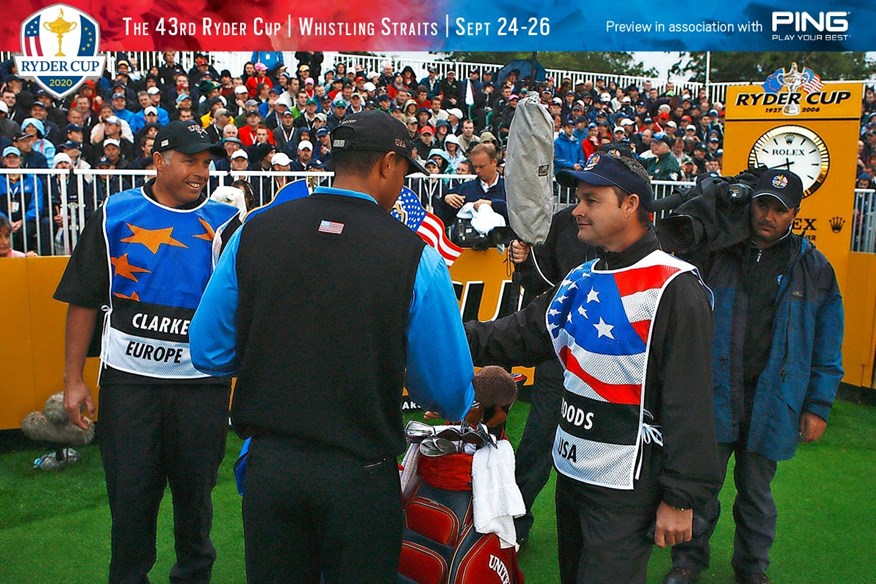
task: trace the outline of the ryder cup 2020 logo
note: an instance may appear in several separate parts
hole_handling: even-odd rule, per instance
[[[99,25],[95,19],[76,8],[56,3],[33,14],[24,20],[21,31],[21,43],[23,55],[14,57],[20,77],[33,78],[43,89],[59,100],[72,93],[88,78],[98,78],[104,73],[105,56],[97,56],[100,37]]]

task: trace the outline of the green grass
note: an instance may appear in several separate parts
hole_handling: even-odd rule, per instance
[[[876,581],[876,469],[876,408],[841,402],[836,405],[825,437],[819,443],[803,445],[794,460],[781,464],[773,486],[779,509],[779,524],[770,575],[779,584],[870,584]],[[23,444],[0,456],[0,584],[92,584],[106,581],[109,556],[109,518],[99,452],[94,446],[82,449],[83,461],[60,472],[42,472],[32,469],[32,460],[47,451]],[[215,510],[213,540],[218,552],[213,581],[218,584],[244,583],[243,546],[239,500],[230,471],[241,441],[231,434],[214,497]],[[536,522],[529,541],[520,552],[520,561],[528,584],[549,584],[558,582],[552,479],[535,504]],[[729,561],[732,548],[732,523],[730,511],[734,489],[729,483],[721,494],[724,513],[713,538],[713,566],[701,579],[702,584],[733,583]],[[151,574],[153,582],[165,582],[174,558],[169,493],[161,508],[157,563]],[[669,552],[655,548],[650,565],[649,583],[659,583],[670,565]],[[519,440],[529,405],[522,401],[512,409],[508,432],[514,444]]]

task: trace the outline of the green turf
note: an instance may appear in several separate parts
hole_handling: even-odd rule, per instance
[[[803,445],[794,460],[780,464],[774,487],[779,509],[778,538],[773,550],[770,576],[778,584],[868,584],[876,582],[876,526],[876,408],[841,402],[836,405],[826,435],[820,443]],[[46,450],[17,448],[0,456],[0,584],[92,584],[106,581],[109,552],[109,519],[99,454],[96,447],[83,448],[83,461],[60,472],[34,471],[31,461]],[[244,583],[243,554],[240,502],[231,475],[231,466],[241,443],[231,435],[214,498],[215,511],[213,537],[218,554],[213,581],[220,584]],[[548,584],[557,582],[555,521],[552,502],[553,478],[535,504],[536,522],[529,541],[519,553],[527,584]],[[732,583],[730,559],[732,532],[729,510],[732,504],[733,486],[729,483],[720,497],[726,511],[713,538],[713,567],[701,580],[704,584]],[[165,582],[174,558],[169,494],[161,510],[157,562],[152,574],[152,582]],[[649,583],[659,583],[670,564],[668,551],[655,550],[650,566]],[[516,445],[529,405],[522,401],[512,409],[508,433]]]

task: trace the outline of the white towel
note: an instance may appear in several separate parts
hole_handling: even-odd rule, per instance
[[[502,227],[506,226],[505,218],[501,215],[493,210],[491,205],[486,204],[480,205],[476,210],[473,203],[466,203],[461,208],[457,214],[457,218],[471,219],[472,227],[482,235],[486,235],[496,227]]]
[[[509,441],[499,440],[497,449],[489,446],[485,446],[476,451],[473,458],[472,471],[473,510],[475,530],[481,533],[494,533],[499,537],[502,548],[516,547],[516,532],[513,519],[525,515],[525,507],[522,496],[515,482],[515,461],[513,449]]]

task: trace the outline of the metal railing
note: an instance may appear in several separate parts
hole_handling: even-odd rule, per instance
[[[857,252],[876,253],[876,190],[870,189],[855,189],[855,198],[852,219],[852,227],[851,250]]]
[[[21,251],[34,251],[42,255],[67,255],[75,246],[88,218],[110,196],[127,189],[140,187],[155,174],[154,170],[88,170],[0,169],[0,211],[8,216],[15,226],[12,235],[13,247]],[[331,186],[335,174],[330,172],[210,171],[208,194],[220,186],[230,185],[237,180],[246,180],[253,188],[253,207],[267,204],[285,183],[305,178],[311,191],[318,186]],[[850,248],[854,252],[876,253],[876,191],[869,189],[855,189],[854,209],[851,220],[852,232]],[[457,183],[476,178],[472,175],[414,175],[406,179],[406,186],[419,195],[424,207],[431,211],[434,198],[447,192]],[[575,191],[554,182],[555,210],[576,204]],[[655,199],[666,197],[676,188],[692,186],[692,182],[652,181]]]

